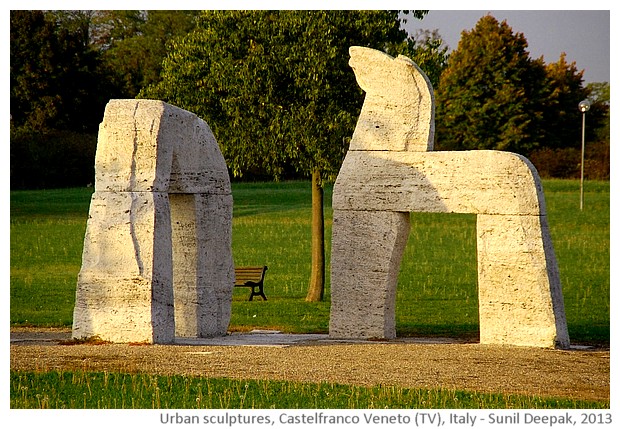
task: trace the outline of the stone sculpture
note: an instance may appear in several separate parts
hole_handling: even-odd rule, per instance
[[[232,195],[226,164],[209,126],[194,114],[160,101],[152,100],[111,100],[106,107],[103,121],[100,126],[95,166],[96,172],[95,192],[92,196],[74,310],[73,337],[80,339],[95,337],[114,342],[172,343],[175,337],[205,337],[225,335],[230,319],[234,273],[231,245],[232,217]]]
[[[432,152],[434,135],[434,99],[432,85],[415,63],[403,56],[396,58],[370,48],[352,47],[350,64],[366,97],[349,149],[334,186],[331,270],[331,295],[330,338],[395,338],[395,301],[398,272],[409,232],[409,212],[477,213],[477,242],[480,343],[567,348],[569,341],[557,264],[549,232],[542,186],[536,170],[526,158],[512,153],[497,151]]]

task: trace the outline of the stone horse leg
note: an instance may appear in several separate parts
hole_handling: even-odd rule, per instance
[[[392,338],[396,337],[395,326],[395,306],[397,281],[402,257],[410,230],[409,213],[378,211],[353,211],[335,210],[333,216],[332,256],[331,264],[342,269],[332,271],[332,283],[339,286],[332,290],[332,307],[330,315],[330,335],[339,338]]]

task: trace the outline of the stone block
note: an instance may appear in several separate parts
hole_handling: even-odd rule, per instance
[[[352,210],[378,209],[396,211],[454,213],[511,214],[525,214],[534,215],[546,213],[543,191],[535,169],[527,159],[519,155],[507,152],[483,150],[475,151],[450,151],[432,152],[350,151],[346,156],[335,184],[332,204],[335,209]]]
[[[331,261],[338,269],[332,271],[331,283],[338,286],[331,291],[332,306],[330,316],[330,336],[337,338],[394,338],[396,334],[395,327],[395,311],[396,285],[401,261],[409,233],[409,214],[384,211],[363,211],[335,210],[333,216],[333,227]]]
[[[230,318],[234,275],[231,244],[232,228],[232,196],[226,164],[208,125],[194,114],[156,100],[112,100],[106,107],[97,145],[95,192],[92,197],[74,309],[73,337],[78,338],[96,337],[115,342],[172,343],[175,336],[204,337],[225,335]]]
[[[480,334],[480,343],[509,344],[523,346],[557,347],[569,348],[569,339],[563,307],[563,299],[556,258],[551,243],[546,216],[508,215],[479,215],[477,217],[477,244]]]
[[[395,59],[385,53],[369,48],[355,46],[350,48],[350,65],[353,69],[358,83],[367,94],[350,145],[350,150],[407,151],[427,151],[433,149],[434,119],[434,95],[431,84],[427,77],[412,60],[401,55]]]
[[[92,197],[83,251],[82,266],[78,276],[78,287],[74,312],[73,337],[81,339],[95,337],[114,342],[127,342],[168,343],[174,339],[173,292],[169,286],[172,281],[172,270],[170,228],[170,220],[165,218],[168,203],[166,194],[147,192],[95,192]],[[158,243],[159,247],[155,248],[152,243]]]
[[[165,192],[174,193],[217,193],[230,194],[230,184],[226,164],[208,124],[192,113],[158,100],[111,100],[106,107],[102,124],[100,124],[95,165],[96,175],[95,186],[96,190]]]

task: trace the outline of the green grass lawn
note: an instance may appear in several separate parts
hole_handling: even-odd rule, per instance
[[[285,182],[281,183],[234,183],[233,253],[236,265],[265,265],[269,267],[265,283],[268,302],[257,299],[248,303],[248,289],[235,288],[230,329],[274,328],[289,332],[327,332],[329,320],[329,275],[325,303],[308,303],[304,301],[310,270],[310,185],[306,182]],[[71,326],[77,274],[79,270],[91,189],[78,189],[11,192],[10,261],[10,320],[12,325],[51,326]],[[429,335],[474,338],[478,335],[478,318],[475,215],[414,213],[411,217],[411,232],[400,272],[397,300],[397,335]],[[586,182],[585,209],[579,212],[579,181],[549,180],[544,182],[550,227],[559,264],[571,341],[608,344],[609,340],[610,290],[610,182]],[[329,255],[331,232],[331,186],[326,191],[326,248]]]
[[[258,380],[245,380],[183,376],[179,375],[166,376],[99,372],[22,372],[12,371],[10,383],[11,408],[43,408],[148,409],[194,409],[198,408],[223,409],[403,409],[421,408],[464,409],[496,409],[510,408],[523,409],[568,408],[581,409],[610,407],[607,402],[593,402],[565,399],[553,399],[524,395],[502,394],[487,394],[445,389],[415,389],[391,386],[362,387],[330,383],[310,383]]]
[[[143,374],[36,372],[11,371],[11,408],[394,408],[609,408],[609,402],[588,403],[579,401],[522,396],[441,390],[410,389],[388,386],[367,387],[270,381],[218,379],[178,376],[159,376]],[[269,301],[247,301],[248,289],[239,288],[234,291],[231,330],[272,328],[290,332],[327,332],[329,320],[329,277],[325,303],[304,302],[310,269],[310,187],[306,182],[234,184],[233,252],[236,265],[269,265],[265,285]],[[10,249],[10,321],[12,326],[70,326],[87,216],[92,189],[56,190],[11,192]],[[475,215],[411,214],[411,233],[400,273],[397,300],[397,335],[419,335],[475,338],[478,334],[475,239]],[[585,211],[579,212],[579,181],[544,181],[551,231],[559,263],[571,342],[608,344],[610,328],[610,182],[586,182]],[[326,189],[326,223],[327,253],[331,234],[331,188]]]

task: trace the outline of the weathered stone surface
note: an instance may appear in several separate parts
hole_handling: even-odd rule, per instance
[[[487,150],[473,151],[412,152],[376,151],[351,151],[347,153],[335,184],[333,202],[334,209],[351,210],[387,210],[391,211],[537,215],[546,213],[543,191],[535,170],[529,161],[521,156],[513,153]]]
[[[119,342],[147,342],[170,343],[174,336],[173,312],[172,270],[170,232],[170,222],[166,208],[168,203],[166,194],[146,192],[96,192],[92,196],[83,250],[82,265],[78,278],[78,285],[73,321],[73,338],[86,338],[97,336],[108,341]],[[157,248],[152,243],[159,243]]]
[[[479,295],[480,339],[481,343],[509,344],[523,346],[556,347],[567,348],[569,343],[557,263],[552,245],[546,216],[510,215],[488,215],[478,214],[477,219],[477,248]]]
[[[230,239],[222,240],[221,233],[232,229],[232,199],[231,195],[179,194],[170,194],[170,206],[172,222],[172,257],[174,269],[174,303],[176,335],[182,337],[207,337],[225,335],[230,317],[232,298],[230,285],[234,283],[233,273],[230,258],[222,258],[221,255],[230,255]]]
[[[157,100],[112,100],[108,105],[101,125],[97,150],[95,191],[92,197],[74,310],[73,337],[78,338],[98,337],[115,342],[171,343],[175,336],[203,337],[225,335],[230,318],[234,273],[231,245],[232,217],[232,196],[225,162],[208,125],[191,113]]]
[[[121,191],[150,191],[148,192],[230,194],[230,183],[225,162],[209,126],[194,114],[179,108],[157,100],[111,100],[106,107],[104,120],[100,126],[95,166],[97,190]]]
[[[407,151],[427,151],[433,149],[434,120],[434,95],[431,84],[427,77],[412,60],[401,55],[395,59],[385,53],[372,49],[361,47],[350,47],[351,58],[349,64],[354,70],[358,84],[367,93],[350,145],[350,150]]]
[[[537,172],[526,158],[512,153],[494,151],[432,152],[434,109],[432,87],[421,71],[406,58],[394,59],[380,52],[358,47],[351,49],[351,62],[359,83],[367,94],[350,147],[335,184],[333,195],[334,220],[332,236],[330,336],[336,338],[395,338],[394,298],[402,254],[409,231],[408,212],[474,213],[478,215],[477,230],[478,281],[481,342],[546,347],[568,347],[569,342],[557,265],[548,229],[543,191]]]
[[[333,219],[332,254],[331,263],[339,269],[332,270],[331,282],[338,287],[332,288],[331,295],[332,306],[331,310],[330,335],[337,338],[394,338],[396,334],[394,317],[395,309],[396,288],[400,263],[406,245],[409,232],[409,213],[382,211],[369,211],[335,210]]]

